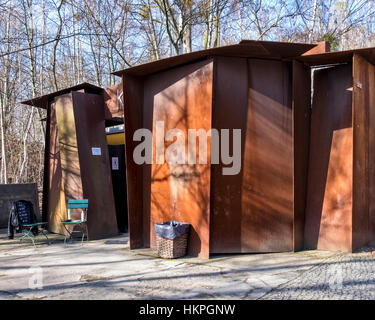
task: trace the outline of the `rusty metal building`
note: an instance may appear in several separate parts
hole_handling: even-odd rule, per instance
[[[298,251],[305,248],[316,249],[352,251],[375,239],[375,153],[374,149],[375,125],[374,97],[375,83],[375,48],[330,53],[326,43],[306,44],[253,41],[243,41],[238,44],[185,54],[141,65],[116,72],[123,79],[124,108],[119,108],[118,97],[113,93],[120,88],[103,89],[86,84],[24,102],[48,110],[45,167],[43,214],[49,219],[51,231],[59,232],[58,222],[64,213],[67,197],[87,197],[99,203],[90,208],[92,237],[102,237],[116,232],[115,191],[127,187],[125,194],[131,249],[155,247],[154,223],[176,220],[190,223],[189,254],[208,258],[211,254],[222,253]],[[241,129],[241,169],[238,175],[222,175],[224,164],[171,165],[167,163],[137,165],[132,155],[139,142],[132,139],[136,129],[147,128],[155,135],[156,121],[165,121],[165,131],[176,127],[186,134],[189,129]],[[125,131],[125,154],[119,157],[125,168],[114,178],[108,154],[98,160],[91,153],[90,147],[107,148],[104,127],[118,123],[123,116]],[[122,147],[121,143],[114,152],[117,156]]]
[[[234,45],[201,51],[160,60],[120,71],[114,74],[122,76],[125,101],[126,155],[130,241],[131,248],[155,246],[153,224],[173,219],[188,222],[192,225],[190,237],[189,254],[205,257],[217,253],[248,252],[276,252],[298,250],[304,248],[304,224],[308,161],[311,88],[311,71],[309,66],[292,58],[306,54],[325,51],[325,47],[307,44],[247,41]],[[171,166],[167,164],[137,165],[132,156],[137,143],[131,139],[138,128],[146,128],[155,133],[155,121],[165,121],[165,129],[178,128],[186,134],[188,129],[228,129],[238,128],[242,130],[242,169],[238,175],[222,175],[223,164],[206,164]]]
[[[123,106],[119,103],[117,91],[122,87],[115,86],[105,90],[87,83],[79,85],[23,102],[25,104],[47,110],[43,197],[43,220],[48,222],[50,232],[61,233],[66,233],[60,222],[67,219],[67,200],[89,198],[88,223],[88,239],[95,239],[113,235],[118,233],[117,216],[122,213],[116,212],[116,197],[114,197],[110,158],[110,151],[107,146],[105,127],[123,122]],[[125,186],[125,173],[122,179]],[[72,216],[80,214],[74,211]]]
[[[316,68],[313,74],[314,89],[311,118],[310,147],[305,221],[305,248],[315,248],[327,250],[353,251],[370,242],[375,240],[375,65],[375,48],[361,49],[299,57],[295,59],[307,66]]]

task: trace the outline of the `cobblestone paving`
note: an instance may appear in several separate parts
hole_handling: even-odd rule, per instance
[[[375,253],[374,249],[368,248],[362,252],[353,254],[339,254],[327,259],[327,260],[303,273],[298,277],[274,289],[260,299],[317,299],[321,300],[330,299],[339,299],[362,300],[366,299],[375,300]]]

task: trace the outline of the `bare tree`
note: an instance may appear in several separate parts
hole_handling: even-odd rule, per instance
[[[21,106],[18,101],[46,93],[84,81],[92,82],[104,87],[112,85],[118,80],[110,72],[172,55],[234,43],[242,39],[312,42],[328,40],[334,49],[343,49],[373,45],[375,38],[374,0],[269,0],[65,0],[0,0],[0,167],[0,183],[34,181],[41,185],[43,177],[43,156],[45,132],[45,122],[41,121],[46,112],[37,108]]]

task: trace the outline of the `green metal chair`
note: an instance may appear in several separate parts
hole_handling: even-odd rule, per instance
[[[35,227],[38,228],[38,233],[41,232],[46,238],[48,242],[48,245],[50,245],[50,242],[47,235],[47,230],[46,232],[43,228],[39,228],[39,226],[42,227],[46,226],[49,223],[45,222],[35,222],[37,223],[26,224],[22,224],[22,237],[20,238],[20,242],[21,241],[25,239],[30,239],[32,242],[34,247],[36,247],[35,242],[35,235],[33,234],[33,230]]]
[[[76,232],[82,232],[82,236],[81,243],[82,246],[85,234],[88,242],[87,218],[88,200],[89,199],[70,199],[72,200],[68,200],[68,219],[64,221],[61,221],[61,223],[64,227],[68,234],[68,235],[69,236],[65,235],[64,244],[66,244],[67,240],[68,236],[69,237],[68,241],[72,239],[73,239],[73,233]],[[73,209],[82,209],[81,214],[81,220],[71,220],[71,210]],[[74,230],[74,226],[79,226],[81,230],[82,231],[78,231]],[[69,226],[72,226],[72,230],[69,229]]]

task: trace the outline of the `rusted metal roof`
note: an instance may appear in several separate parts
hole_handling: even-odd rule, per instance
[[[307,65],[312,66],[316,66],[334,64],[351,62],[354,54],[359,54],[371,63],[375,64],[375,47],[368,48],[356,49],[344,51],[332,52],[320,54],[315,54],[296,57],[295,60],[302,62]]]
[[[117,71],[112,74],[119,76],[126,74],[136,76],[143,76],[151,74],[174,67],[207,58],[213,56],[225,56],[248,57],[274,59],[286,59],[298,56],[310,50],[316,46],[316,44],[295,43],[262,41],[244,40],[238,44],[225,46],[203,50],[175,56],[147,63]]]
[[[21,104],[24,104],[37,107],[46,109],[47,107],[48,101],[52,100],[54,97],[62,95],[68,93],[72,91],[85,90],[85,92],[92,93],[101,93],[104,89],[86,82],[80,84],[54,92],[25,101],[22,101]]]

